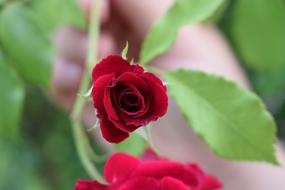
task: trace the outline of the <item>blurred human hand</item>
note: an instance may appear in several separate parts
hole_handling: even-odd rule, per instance
[[[227,161],[217,158],[209,149],[193,132],[187,125],[180,113],[176,105],[170,100],[168,115],[158,121],[152,129],[152,135],[155,143],[163,155],[172,159],[184,161],[195,161],[201,163],[205,170],[217,175],[225,184],[225,189],[237,190],[244,189],[257,189],[261,190],[274,189],[281,189],[285,187],[282,180],[285,179],[285,170],[267,164],[253,163],[246,163]],[[184,26],[178,34],[176,42],[169,52],[153,60],[151,64],[166,70],[171,70],[179,68],[184,68],[197,69],[221,75],[230,80],[232,80],[244,87],[249,87],[248,83],[244,74],[236,59],[224,38],[215,26],[207,25]],[[99,42],[100,58],[110,54],[119,54],[128,40],[130,48],[128,57],[137,59],[142,42],[148,31],[155,20],[162,16],[173,2],[173,0],[158,0],[148,1],[126,0],[102,0],[101,15],[101,33]],[[51,97],[56,103],[69,110],[72,106],[79,86],[87,51],[87,43],[88,41],[86,32],[70,26],[63,26],[58,31],[55,37],[55,44],[57,51],[55,62],[51,93]],[[85,122],[93,126],[95,117],[94,108],[89,104],[83,117]],[[86,18],[89,19],[90,7],[90,0],[80,0],[79,3],[86,14]],[[283,160],[281,151],[279,150],[281,160]]]

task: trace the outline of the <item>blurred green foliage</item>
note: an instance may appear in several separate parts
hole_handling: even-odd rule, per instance
[[[48,40],[44,35],[42,31],[33,21],[32,17],[36,16],[29,8],[20,3],[11,3],[1,12],[0,17],[0,38],[3,49],[6,55],[10,58],[13,65],[17,70],[23,78],[27,79],[30,83],[41,85],[48,86],[51,69],[52,57],[51,50],[51,46]]]
[[[237,52],[241,55],[244,60],[246,65],[255,70],[279,70],[280,68],[284,68],[285,60],[284,52],[285,46],[285,10],[284,12],[285,4],[283,0],[270,0],[272,1],[265,0],[236,0],[231,11],[229,26],[230,35],[233,42],[237,48]]]
[[[72,189],[76,179],[78,178],[87,179],[88,177],[82,168],[77,155],[74,145],[70,128],[70,123],[67,115],[57,108],[51,105],[45,98],[44,94],[34,87],[27,87],[27,91],[23,114],[24,112],[21,128],[22,139],[16,142],[2,137],[0,139],[0,148],[1,152],[0,161],[0,189],[23,190],[53,190]]]
[[[88,177],[85,173],[81,165],[75,149],[75,147],[72,136],[70,122],[68,118],[68,114],[63,112],[57,108],[50,104],[50,102],[46,100],[45,95],[37,89],[33,87],[28,87],[25,103],[25,106],[22,124],[22,128],[23,140],[21,144],[26,145],[26,151],[34,150],[31,155],[33,159],[37,159],[39,163],[37,164],[33,161],[33,174],[39,177],[40,180],[44,181],[46,185],[41,189],[56,189],[60,190],[65,189],[71,189],[76,179],[79,178],[87,179]],[[21,167],[17,168],[21,170]]]
[[[0,98],[0,148],[1,152],[0,161],[0,189],[23,190],[53,190],[72,189],[77,178],[88,178],[81,165],[77,156],[73,142],[68,115],[59,110],[46,100],[45,96],[41,91],[42,87],[48,87],[50,80],[53,56],[52,35],[58,25],[66,23],[75,25],[82,28],[84,27],[84,20],[79,8],[73,0],[46,0],[44,1],[34,0],[32,1],[14,2],[10,1],[5,3],[1,0],[0,19],[0,85],[1,89]],[[53,11],[56,9],[61,11]]]
[[[223,17],[219,23],[220,27],[227,37],[244,67],[247,71],[249,77],[256,92],[264,101],[269,109],[275,117],[277,121],[280,130],[278,134],[281,138],[285,138],[284,127],[281,123],[284,122],[284,115],[281,114],[285,103],[285,56],[284,52],[285,46],[285,2],[281,0],[273,0],[269,1],[265,0],[253,0],[249,1],[245,0],[230,0]]]
[[[5,63],[4,58],[0,56],[0,86],[3,90],[1,93],[0,104],[2,109],[0,109],[0,137],[2,138],[4,137],[10,140],[14,140],[19,138],[19,129],[18,131],[21,116],[24,97],[24,90],[23,85],[16,72],[10,66]]]

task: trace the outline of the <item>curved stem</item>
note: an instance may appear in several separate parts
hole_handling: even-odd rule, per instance
[[[88,152],[89,152],[90,145],[89,142],[88,138],[84,130],[82,125],[81,125],[80,121],[73,121],[72,128],[73,133],[75,141],[76,148],[80,159],[86,171],[92,179],[95,179],[100,182],[104,182],[104,180],[102,176],[98,170],[97,170],[92,161],[93,161],[91,157]]]
[[[72,125],[72,130],[77,150],[80,160],[86,171],[90,176],[90,177],[104,183],[104,180],[100,173],[94,165],[92,156],[90,156],[90,152],[91,148],[88,137],[84,130],[83,126],[81,124],[81,115],[83,111],[86,102],[86,98],[81,96],[77,96],[71,115]],[[94,0],[92,4],[91,19],[89,31],[89,38],[87,63],[81,83],[79,91],[79,94],[83,94],[87,92],[89,88],[91,76],[91,70],[94,65],[97,61],[98,53],[98,43],[100,28],[100,6],[101,0]]]
[[[149,145],[151,149],[159,155],[159,150],[155,145],[153,142],[152,138],[151,133],[150,127],[152,126],[151,122],[149,125],[145,126],[145,131],[147,140]]]

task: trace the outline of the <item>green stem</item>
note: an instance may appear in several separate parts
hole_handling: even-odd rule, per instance
[[[104,182],[104,180],[102,176],[98,170],[97,170],[92,161],[92,159],[89,155],[88,153],[90,146],[89,141],[85,132],[82,125],[81,125],[80,121],[73,121],[72,128],[73,133],[75,141],[76,147],[80,160],[82,163],[86,171],[92,179],[95,179],[100,182]]]
[[[101,0],[93,0],[91,16],[91,20],[89,32],[89,37],[88,35],[89,42],[88,46],[89,52],[87,59],[87,73],[88,71],[90,75],[87,76],[91,76],[91,72],[93,67],[94,67],[94,62],[95,64],[97,60],[98,62],[98,53],[99,51],[98,46],[100,29],[100,14]]]
[[[159,155],[159,150],[154,144],[152,139],[150,127],[151,129],[152,125],[151,122],[149,125],[145,126],[145,130],[144,128],[145,131],[147,140],[150,148]]]
[[[81,162],[87,172],[90,176],[90,177],[104,183],[104,180],[100,173],[95,166],[91,157],[90,154],[91,147],[89,142],[88,137],[84,130],[83,126],[81,124],[81,115],[83,111],[86,102],[86,98],[81,96],[77,96],[71,115],[72,125],[72,130],[78,154]],[[91,72],[92,68],[97,61],[98,53],[98,42],[100,30],[100,6],[101,0],[94,0],[92,4],[91,19],[89,31],[88,55],[87,60],[87,65],[84,71],[84,73],[79,90],[79,94],[83,94],[87,92],[90,86]]]

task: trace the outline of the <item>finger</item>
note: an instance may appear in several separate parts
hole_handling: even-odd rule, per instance
[[[100,58],[105,57],[111,54],[115,54],[117,52],[116,49],[116,43],[114,37],[110,34],[106,32],[101,32],[100,38],[99,41],[99,56]]]
[[[169,55],[164,55],[157,58],[152,62],[152,65],[160,68],[166,70],[173,70],[182,69],[197,70],[217,75],[222,76],[226,79],[233,81],[240,85],[242,87],[250,88],[249,87],[250,85],[246,79],[245,74],[242,69],[233,64],[226,65],[222,63],[219,65],[215,64],[215,62],[201,59],[198,59],[194,57],[190,58],[177,57]]]
[[[62,107],[67,110],[71,110],[76,94],[78,90],[83,71],[83,66],[66,59],[59,56],[57,56],[54,64],[50,94],[50,98],[56,103]]]
[[[52,86],[48,94],[48,97],[61,108],[62,108],[67,111],[71,111],[76,97],[76,93],[73,93],[61,91],[58,90],[53,87]]]
[[[59,56],[59,57],[56,58],[53,70],[53,79],[52,77],[53,86],[55,86],[55,89],[62,91],[71,92],[75,92],[78,88],[83,72],[83,65],[80,65],[75,63],[70,60],[68,60]]]
[[[101,8],[100,9],[100,19],[102,23],[104,23],[108,20],[110,13],[110,11],[109,0],[104,0],[100,1],[100,3]],[[84,12],[85,15],[88,21],[90,18],[90,16],[92,4],[92,0],[82,0],[78,0],[80,6]],[[94,1],[96,0],[93,0]]]
[[[83,64],[85,62],[87,54],[88,38],[86,33],[79,30],[73,27],[69,26],[65,26],[58,29],[55,35],[55,39],[54,42],[56,49],[56,54],[60,55],[60,56],[73,61],[74,63]],[[102,32],[100,36],[99,43],[99,57],[103,57],[110,54],[115,53],[115,41],[113,37],[113,36],[106,32]]]
[[[222,76],[237,83],[241,86],[246,87],[250,86],[246,78],[245,74],[243,70],[239,65],[238,61],[229,47],[227,43],[220,33],[215,27],[208,25],[203,25],[199,24],[199,25],[186,26],[181,29],[178,34],[175,42],[173,46],[168,53],[160,56],[151,62],[152,64],[158,67],[162,68],[166,70],[173,70],[183,68],[205,71],[206,72]]]
[[[172,4],[175,1],[171,0],[158,0],[148,1],[128,0],[113,0],[112,2],[111,0],[112,6],[112,7],[116,13],[117,13],[133,27],[135,31],[134,31],[139,37],[143,38],[149,29],[152,24],[160,17],[164,15],[167,10]]]
[[[59,28],[58,28],[56,32],[55,33],[54,44],[56,49],[56,53],[64,57],[67,57],[68,59],[76,61],[78,63],[83,64],[85,60],[87,49],[87,42],[88,44],[87,38],[87,34],[84,32],[71,26],[64,26]]]

